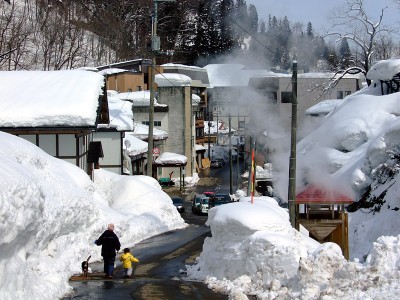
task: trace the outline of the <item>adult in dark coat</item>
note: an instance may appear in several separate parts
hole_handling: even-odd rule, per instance
[[[121,245],[119,240],[117,236],[114,232],[114,224],[109,224],[107,230],[95,241],[95,245],[102,246],[101,252],[104,262],[104,272],[107,278],[112,278],[113,275],[114,265],[116,254],[120,249]]]

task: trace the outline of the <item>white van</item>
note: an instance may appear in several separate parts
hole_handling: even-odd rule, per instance
[[[193,213],[200,214],[207,214],[209,209],[209,197],[208,197],[203,194],[196,194],[193,199],[192,208]]]

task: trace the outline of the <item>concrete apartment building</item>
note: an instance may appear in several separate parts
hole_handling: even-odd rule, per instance
[[[187,163],[185,167],[185,176],[192,176],[196,169],[201,159],[197,157],[195,143],[204,144],[204,112],[207,107],[207,95],[208,79],[207,72],[201,68],[171,64],[157,66],[156,82],[155,87],[154,128],[162,130],[168,133],[168,139],[160,141],[154,140],[154,146],[160,149],[161,153],[169,152],[187,156]],[[136,123],[148,125],[149,115],[149,99],[150,99],[146,77],[149,74],[144,72],[137,65],[143,64],[143,60],[134,60],[130,66],[126,61],[123,65],[129,70],[116,70],[116,65],[101,70],[102,73],[109,71],[110,75],[106,73],[108,89],[114,89],[120,92],[120,97],[132,102],[133,118]],[[171,171],[175,172],[173,176],[177,176],[177,168],[167,166],[157,168],[157,177],[168,177]]]
[[[213,121],[219,120],[227,123],[229,119],[233,128],[237,129],[239,133],[248,131],[249,129],[266,130],[262,126],[263,119],[273,115],[274,119],[279,119],[283,127],[289,128],[291,123],[292,75],[277,73],[265,70],[246,70],[245,66],[237,64],[217,64],[205,66],[210,78],[209,101],[208,110]],[[329,73],[303,73],[298,75],[297,84],[297,116],[299,125],[306,117],[305,111],[320,101],[328,99],[342,99],[348,95],[353,93],[362,88],[362,78],[358,75],[346,75],[336,85],[329,88],[333,74]]]

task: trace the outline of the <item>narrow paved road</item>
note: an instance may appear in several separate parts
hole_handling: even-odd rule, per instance
[[[187,265],[193,263],[195,258],[200,254],[205,238],[211,235],[209,228],[204,224],[208,216],[199,216],[192,213],[191,208],[191,201],[194,194],[208,190],[229,193],[229,168],[227,166],[221,169],[206,170],[207,174],[202,174],[198,187],[186,190],[185,194],[180,194],[179,189],[165,190],[172,196],[182,196],[185,200],[185,212],[181,215],[189,225],[187,228],[163,234],[149,239],[138,244],[131,249],[134,255],[140,259],[140,263],[135,271],[133,280],[104,280],[80,282],[69,282],[75,291],[62,299],[123,299],[146,300],[186,300],[190,299],[207,300],[222,300],[228,299],[227,295],[218,294],[211,290],[202,282],[188,281],[185,273]],[[91,268],[95,271],[102,271],[102,263],[92,263]],[[117,265],[115,272],[122,272],[121,266]]]
[[[74,289],[73,294],[63,299],[116,299],[155,300],[169,299],[174,300],[201,299],[214,299],[216,300],[229,298],[225,295],[218,294],[209,289],[201,282],[189,281],[185,279],[185,265],[193,263],[194,259],[198,256],[202,248],[203,242],[205,237],[210,235],[209,227],[203,226],[191,225],[185,229],[166,233],[147,240],[137,245],[133,249],[133,253],[140,259],[140,263],[134,273],[134,280],[122,280],[124,279],[109,281],[104,280],[81,282],[69,282]],[[91,264],[92,269],[101,271],[102,263]],[[118,266],[114,272],[122,272],[121,266]]]

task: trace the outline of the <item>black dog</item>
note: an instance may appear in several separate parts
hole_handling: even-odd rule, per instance
[[[81,265],[82,270],[84,278],[85,277],[89,276],[88,275],[89,261],[91,257],[90,255],[85,262],[84,260]]]

